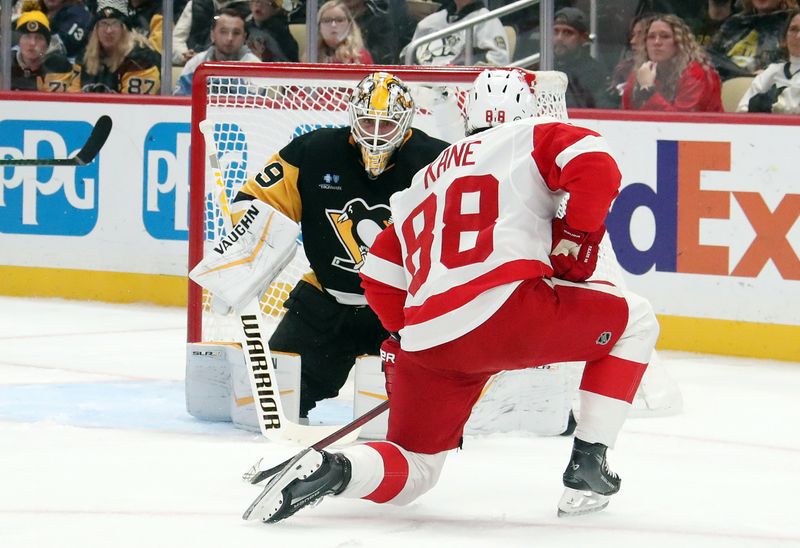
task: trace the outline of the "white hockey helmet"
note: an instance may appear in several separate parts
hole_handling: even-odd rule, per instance
[[[388,72],[376,72],[368,75],[357,84],[351,96],[348,107],[352,135],[360,150],[365,168],[370,178],[376,178],[385,170],[394,151],[401,146],[411,125],[414,112],[414,102],[407,86],[398,78]]]
[[[516,69],[495,69],[482,71],[475,80],[467,99],[466,110],[465,131],[467,135],[508,122],[534,116],[537,111],[537,102],[533,86],[535,76],[532,72]]]

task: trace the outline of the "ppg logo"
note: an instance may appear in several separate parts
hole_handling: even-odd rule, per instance
[[[10,166],[0,167],[0,232],[14,234],[27,234],[81,236],[91,233],[98,219],[99,188],[98,183],[99,163],[98,159],[88,165],[79,167],[71,166],[46,167],[36,166]],[[81,149],[92,129],[92,124],[81,121],[2,120],[0,124],[0,158],[69,158]]]
[[[159,123],[152,127],[145,138],[143,175],[144,179],[143,220],[147,232],[156,239],[169,240],[187,240],[188,236],[190,123]]]

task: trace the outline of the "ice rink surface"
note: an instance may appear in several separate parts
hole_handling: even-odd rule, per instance
[[[273,548],[372,547],[552,547],[765,547],[800,546],[800,519],[797,504],[800,487],[800,364],[662,352],[664,365],[681,387],[685,411],[678,416],[629,420],[608,460],[623,479],[622,489],[603,513],[562,520],[554,515],[562,489],[560,477],[572,447],[569,438],[498,435],[465,439],[464,449],[450,455],[438,486],[408,507],[384,506],[358,500],[329,499],[281,524],[245,523],[239,516],[260,490],[238,479],[257,458],[275,464],[297,452],[297,447],[276,445],[226,424],[201,423],[185,414],[183,396],[185,322],[183,309],[0,297],[0,548],[266,547]],[[347,399],[326,405],[328,415],[346,419]]]

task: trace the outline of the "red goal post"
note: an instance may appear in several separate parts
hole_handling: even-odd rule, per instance
[[[261,169],[268,158],[284,146],[294,137],[320,127],[348,125],[346,103],[351,89],[367,74],[381,70],[393,73],[409,85],[416,104],[413,126],[451,143],[463,137],[463,99],[473,80],[486,67],[418,67],[281,63],[206,63],[199,67],[194,76],[192,99],[189,236],[189,270],[199,262],[207,246],[220,236],[222,224],[217,198],[219,192],[212,177],[204,137],[199,128],[200,121],[213,121],[213,133],[227,196],[230,201],[246,179]],[[233,331],[226,328],[225,315],[214,311],[211,296],[189,280],[187,342],[233,340]],[[564,74],[553,72],[538,72],[536,82],[539,114],[566,119],[565,93],[567,82]],[[291,266],[296,270],[276,279],[262,300],[262,310],[273,325],[282,314],[281,303],[307,263],[300,252]]]

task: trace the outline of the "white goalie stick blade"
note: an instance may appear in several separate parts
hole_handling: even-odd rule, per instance
[[[280,399],[276,373],[269,348],[263,337],[264,330],[259,303],[254,299],[238,312],[242,338],[242,346],[256,408],[258,423],[262,434],[271,441],[294,443],[303,446],[308,446],[340,429],[342,425],[318,426],[296,424],[287,418]],[[339,439],[338,444],[350,443],[358,437],[360,427]]]
[[[580,491],[567,487],[564,492],[558,504],[558,517],[578,516],[597,512],[605,508],[609,502],[609,496],[602,495],[591,491]]]
[[[340,429],[310,446],[311,450],[320,451],[331,445],[339,444],[352,439],[348,435],[355,431],[357,432],[362,426],[380,415],[389,409],[389,401],[387,400],[377,405],[372,409],[355,419],[350,423],[341,427]],[[263,465],[263,459],[259,459],[248,471],[243,474],[242,479],[252,484],[257,484],[267,480],[284,469],[294,457],[284,461],[279,464],[268,468]]]

